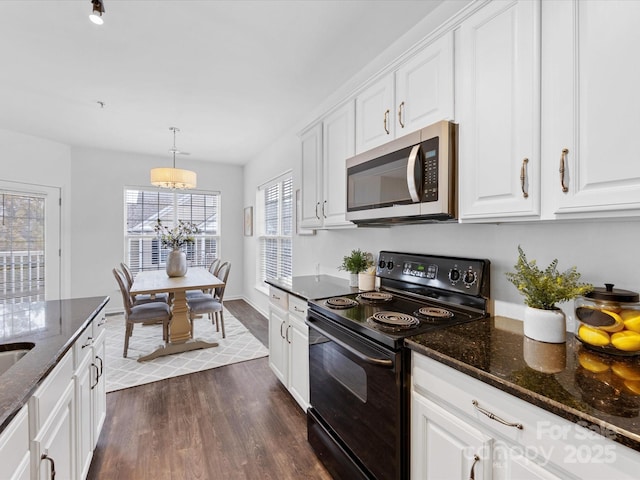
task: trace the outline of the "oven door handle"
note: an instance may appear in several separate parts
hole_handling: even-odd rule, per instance
[[[363,361],[377,366],[390,368],[393,367],[393,361],[388,359],[374,358],[364,354],[342,340],[341,340],[312,324],[308,322],[307,323],[308,326],[342,347]]]

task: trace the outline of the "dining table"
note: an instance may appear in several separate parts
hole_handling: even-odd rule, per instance
[[[224,286],[224,282],[204,268],[198,267],[190,267],[184,276],[170,278],[164,270],[143,271],[138,273],[130,289],[130,295],[148,294],[153,295],[164,292],[169,293],[171,305],[172,317],[169,326],[169,335],[164,344],[159,346],[156,350],[138,358],[139,362],[177,353],[206,348],[216,347],[219,343],[193,338],[193,330],[190,318],[186,294],[187,290],[211,290]]]

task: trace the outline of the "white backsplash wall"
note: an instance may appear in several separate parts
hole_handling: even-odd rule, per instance
[[[559,259],[559,270],[565,270],[575,265],[582,275],[581,279],[601,287],[605,282],[614,284],[618,288],[640,291],[640,253],[637,246],[640,235],[640,220],[610,221],[591,220],[566,222],[540,222],[509,224],[463,224],[449,223],[397,226],[389,228],[363,228],[342,230],[318,231],[315,236],[305,237],[299,236],[294,239],[294,275],[315,275],[316,264],[320,264],[320,273],[348,278],[348,274],[337,269],[343,257],[353,249],[358,248],[377,254],[380,250],[392,250],[415,253],[488,258],[491,262],[491,299],[495,301],[522,304],[523,298],[505,276],[505,272],[511,271],[517,260],[517,246],[521,245],[530,260],[535,259],[541,268],[545,267],[555,258]]]

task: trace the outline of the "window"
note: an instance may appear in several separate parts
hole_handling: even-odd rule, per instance
[[[264,288],[263,283],[265,279],[280,277],[292,277],[292,242],[293,210],[293,197],[292,178],[290,172],[259,188],[257,194],[257,222],[259,253],[258,287]]]
[[[185,249],[189,265],[207,267],[219,254],[220,228],[220,193],[189,193],[152,189],[125,189],[125,215],[126,219],[125,232],[126,262],[134,273],[145,270],[164,269],[169,250],[162,247],[154,228],[159,218],[166,227],[172,228],[181,220],[193,223],[199,228],[200,232],[196,237],[196,242]]]

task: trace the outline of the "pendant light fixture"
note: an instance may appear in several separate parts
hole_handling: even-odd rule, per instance
[[[173,131],[173,146],[170,150],[173,156],[173,167],[160,167],[151,169],[150,176],[151,184],[162,188],[177,189],[191,189],[196,188],[196,183],[197,177],[195,172],[188,170],[175,168],[175,159],[176,153],[187,155],[189,154],[185,152],[181,152],[177,149],[175,140],[176,132],[181,131],[176,127],[170,127],[170,130]]]
[[[104,9],[103,0],[91,0],[92,6],[92,12],[89,16],[89,18],[94,24],[101,25],[104,23],[102,16],[105,10]]]

